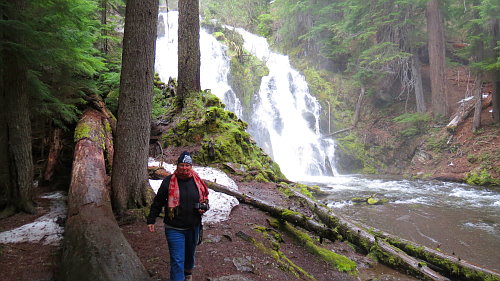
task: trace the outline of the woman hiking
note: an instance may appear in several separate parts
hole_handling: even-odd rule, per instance
[[[208,188],[200,177],[192,168],[192,156],[185,150],[179,157],[177,161],[177,168],[173,174],[164,179],[152,203],[147,221],[149,231],[154,232],[156,218],[165,207],[165,215],[164,219],[165,227],[165,233],[170,255],[170,280],[175,281],[192,280],[192,274],[195,263],[195,250],[200,238],[201,225],[201,217],[208,209]]]

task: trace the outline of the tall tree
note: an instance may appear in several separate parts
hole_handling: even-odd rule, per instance
[[[500,19],[498,13],[500,9],[497,4],[496,9],[496,18],[492,19],[490,24],[490,28],[491,38],[490,45],[492,52],[491,60],[493,61],[493,65],[491,68],[491,74],[493,86],[492,106],[493,108],[493,119],[495,123],[500,123]]]
[[[440,2],[439,0],[430,0],[427,4],[427,8],[426,12],[427,20],[428,45],[430,64],[431,90],[431,106],[433,114],[448,117],[449,114],[448,109],[448,104],[445,67],[445,52],[444,29],[444,23],[441,11]]]
[[[415,82],[414,89],[415,93],[416,105],[417,112],[424,113],[427,111],[423,90],[421,73],[420,68],[420,64],[418,56],[419,55],[415,52],[412,56],[411,68],[412,78],[413,76]]]
[[[32,196],[33,178],[33,164],[31,140],[31,127],[29,107],[28,80],[28,71],[26,57],[26,39],[23,31],[25,24],[22,12],[26,7],[26,0],[15,0],[3,7],[2,20],[11,22],[10,28],[3,31],[3,40],[10,43],[5,44],[1,51],[2,71],[0,102],[2,106],[2,115],[0,121],[0,171],[0,192],[1,196],[0,207],[0,217],[7,216],[18,210],[33,213],[34,209]]]
[[[118,104],[117,123],[115,147],[115,157],[113,162],[112,183],[112,199],[113,207],[118,214],[129,208],[145,206],[148,202],[145,193],[146,187],[150,187],[147,180],[147,163],[153,88],[155,49],[159,0],[129,0],[126,5],[125,24],[123,43],[123,50],[120,86],[120,95]]]
[[[179,1],[179,18],[178,41],[178,90],[177,92],[182,101],[190,92],[196,92],[201,90],[200,79],[200,65],[201,67],[200,56],[199,33],[200,32],[199,15],[199,0],[186,0],[182,1]]]

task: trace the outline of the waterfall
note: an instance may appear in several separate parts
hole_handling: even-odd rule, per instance
[[[233,112],[238,116],[242,116],[242,107],[240,101],[228,83],[228,76],[230,69],[230,60],[226,53],[227,47],[216,40],[216,38],[207,33],[204,29],[200,29],[200,36],[201,66],[200,72],[201,76],[200,82],[202,89],[209,89],[225,103],[227,109]],[[178,31],[178,11],[172,11],[167,13],[163,12],[159,12],[159,21],[163,20],[163,24],[160,23],[159,26],[164,26],[164,32],[160,33],[165,35],[157,37],[156,48],[155,70],[159,73],[161,81],[168,81],[170,77],[178,77],[178,59],[177,55],[178,49],[178,41],[177,37]]]
[[[268,76],[263,77],[259,92],[255,95],[251,116],[248,121],[243,119],[241,103],[237,96],[228,84],[228,77],[230,69],[230,60],[226,54],[227,48],[204,30],[200,30],[201,70],[201,89],[209,89],[225,103],[227,109],[232,111],[239,117],[249,124],[248,131],[262,148],[279,164],[282,171],[289,179],[296,180],[304,179],[310,176],[330,176],[336,173],[333,167],[334,159],[334,141],[328,138],[322,138],[319,128],[319,116],[321,108],[318,102],[309,92],[307,83],[302,75],[291,67],[288,57],[271,51],[265,38],[257,36],[238,28],[234,29],[241,34],[245,40],[244,48],[260,59],[265,62],[270,72]],[[163,20],[165,28],[164,35],[157,38],[155,68],[163,81],[168,81],[168,77],[177,77],[177,25],[178,15],[176,11],[165,13],[160,13],[160,21]]]

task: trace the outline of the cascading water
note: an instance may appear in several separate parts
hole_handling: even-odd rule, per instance
[[[201,67],[201,88],[209,89],[225,103],[227,108],[249,124],[249,132],[260,146],[279,164],[283,173],[292,180],[298,180],[313,176],[326,176],[335,174],[333,167],[334,144],[333,140],[320,137],[319,122],[320,106],[316,99],[310,95],[304,77],[291,67],[288,57],[270,51],[266,39],[249,33],[241,29],[236,29],[244,38],[245,42],[244,47],[250,52],[265,62],[270,72],[268,76],[263,77],[259,93],[255,97],[251,115],[248,120],[243,119],[241,103],[237,96],[228,84],[228,77],[230,69],[230,61],[226,54],[227,48],[212,36],[202,29],[200,33]],[[165,27],[164,35],[157,38],[156,57],[156,70],[163,81],[168,81],[169,77],[177,77],[177,48],[178,12],[173,11],[166,13],[160,13],[160,22],[162,19]]]
[[[211,89],[212,93],[219,97],[226,105],[228,110],[233,111],[237,116],[241,116],[242,112],[241,103],[228,83],[227,77],[230,69],[229,66],[230,61],[226,54],[227,47],[218,42],[215,38],[202,29],[200,32],[201,62],[201,87],[204,89]],[[156,43],[156,52],[155,69],[159,73],[161,81],[168,81],[170,77],[177,77],[178,73],[178,59],[177,55],[178,49],[178,11],[172,11],[170,12],[160,12],[159,16],[159,20],[163,22],[164,32],[160,32]]]
[[[285,175],[293,179],[303,179],[309,176],[333,175],[334,171],[332,167],[334,151],[334,145],[333,140],[321,137],[319,126],[320,105],[314,97],[310,95],[308,87],[304,77],[297,71],[291,67],[288,57],[271,51],[266,39],[250,33],[240,28],[234,29],[244,37],[244,48],[252,54],[265,62],[270,74],[263,78],[253,109],[253,115],[249,124],[249,131],[265,151],[269,153],[280,166]]]
[[[266,62],[270,74],[263,78],[259,93],[254,97],[253,112],[246,121],[242,116],[241,106],[237,97],[228,84],[229,66],[229,59],[226,55],[226,48],[205,31],[201,30],[201,88],[210,88],[230,109],[249,124],[249,130],[259,145],[267,151],[280,166],[287,177],[294,180],[320,186],[327,194],[322,200],[347,217],[427,246],[433,248],[437,245],[446,253],[455,253],[460,257],[496,270],[500,270],[499,260],[500,236],[500,191],[472,187],[464,184],[399,180],[385,180],[349,175],[338,175],[330,177],[332,169],[328,167],[328,163],[333,163],[334,147],[333,141],[322,139],[319,133],[318,115],[320,110],[318,103],[309,93],[303,77],[296,71],[291,68],[287,57],[271,52],[265,39],[251,34],[241,29],[234,29],[244,37],[245,41],[244,47],[257,57]],[[177,77],[177,12],[160,13],[165,25],[164,36],[157,38],[156,67],[162,80],[167,81],[170,76]],[[373,206],[352,204],[352,197],[369,197],[375,193],[389,200],[388,204]]]

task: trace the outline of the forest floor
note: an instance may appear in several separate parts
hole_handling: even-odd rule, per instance
[[[255,281],[272,280],[276,281],[307,280],[417,280],[380,264],[362,254],[356,252],[347,243],[324,240],[321,246],[348,257],[356,262],[359,274],[355,276],[340,272],[331,265],[310,253],[290,236],[282,231],[271,227],[268,222],[269,215],[249,205],[239,204],[232,211],[227,221],[205,224],[202,244],[198,246],[196,254],[197,263],[192,280],[231,281]],[[61,247],[56,245],[43,245],[43,238],[41,242],[29,243],[15,243],[0,244],[0,264],[1,280],[10,281],[40,281],[59,280],[58,275],[61,252]],[[134,221],[129,221],[121,226],[122,232],[138,255],[153,280],[169,280],[169,255],[161,220],[157,219],[157,231],[153,233],[148,232],[144,218],[138,218]],[[273,183],[241,182],[235,178],[241,192],[246,193],[277,205],[304,212],[301,207],[281,194]],[[0,232],[32,222],[49,211],[51,205],[48,200],[37,197],[37,215],[20,213],[0,221]],[[47,187],[39,187],[39,195],[54,191]],[[281,258],[269,251],[277,246]],[[245,236],[254,238],[257,243],[251,243],[241,237]],[[299,267],[307,273],[300,273]],[[276,237],[281,237],[276,245]]]

